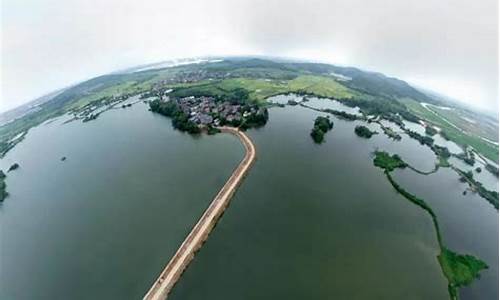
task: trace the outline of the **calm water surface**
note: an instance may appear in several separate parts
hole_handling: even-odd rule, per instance
[[[426,176],[419,175],[409,170],[397,170],[395,176],[399,184],[409,191],[425,199],[436,214],[441,228],[444,242],[449,248],[463,254],[472,254],[484,260],[491,268],[481,273],[481,279],[474,282],[471,286],[461,289],[461,299],[498,299],[498,241],[498,213],[492,205],[476,194],[469,192],[465,195],[461,194],[468,186],[459,181],[459,176],[452,169],[440,169],[437,173]]]
[[[381,171],[372,165],[372,152],[377,149],[400,154],[402,158],[421,170],[431,170],[437,158],[432,151],[404,134],[401,142],[389,140],[375,123],[366,125],[380,133],[367,140],[355,136],[354,127],[362,122],[347,122],[331,117],[335,124],[322,145],[315,145],[309,135],[315,117],[322,114],[303,107],[271,108],[269,123],[263,128],[248,131],[257,146],[257,161],[212,234],[173,291],[172,299],[448,299],[447,284],[436,258],[439,251],[431,218],[423,211],[395,192]],[[236,138],[226,135],[191,137],[172,129],[169,119],[150,113],[142,102],[130,108],[109,111],[90,123],[73,122],[62,126],[63,118],[36,128],[0,162],[0,168],[5,169],[14,162],[19,162],[22,168],[9,174],[7,180],[10,195],[0,207],[1,251],[0,299],[140,299],[243,156],[243,147]],[[462,195],[464,188],[452,170],[441,170],[432,177],[418,176],[408,170],[396,172],[396,179],[410,191],[426,199],[438,214],[446,243],[454,250],[477,255],[496,267],[485,272],[481,281],[462,291],[464,300],[498,296],[498,215],[485,200],[472,194]],[[280,96],[279,101],[286,103],[290,96]]]
[[[140,299],[157,276],[244,154],[244,148],[235,137],[227,135],[205,136],[196,139],[173,130],[168,119],[148,112],[145,104],[141,103],[129,108],[106,112],[96,120],[88,123],[74,122],[62,126],[60,120],[32,129],[24,141],[14,148],[0,163],[0,168],[5,170],[12,162],[19,162],[21,168],[8,174],[7,183],[10,195],[0,207],[1,251],[0,299]],[[61,161],[61,156],[67,156],[67,161]]]
[[[372,152],[378,140],[357,138],[353,132],[356,122],[347,122],[334,119],[334,129],[326,135],[326,143],[315,145],[308,134],[318,113],[299,107],[271,108],[269,122],[264,128],[248,131],[257,146],[258,160],[240,188],[218,226],[174,289],[171,299],[448,299],[447,284],[437,261],[438,247],[431,219],[426,213],[396,193],[380,170],[372,166]],[[418,148],[413,148],[416,156],[421,155]],[[388,140],[385,145],[393,144]]]

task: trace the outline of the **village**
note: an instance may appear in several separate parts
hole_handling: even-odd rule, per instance
[[[226,124],[240,124],[245,120],[251,120],[251,123],[255,123],[255,121],[265,118],[266,113],[265,108],[261,108],[256,105],[247,104],[243,105],[239,104],[235,104],[228,101],[218,101],[213,97],[202,96],[198,97],[191,96],[169,101],[175,101],[178,107],[188,118],[188,120],[200,126],[212,126],[216,127]]]

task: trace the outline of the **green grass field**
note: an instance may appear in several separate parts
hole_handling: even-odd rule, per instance
[[[494,141],[498,141],[498,127],[484,120],[480,117],[476,115],[469,114],[459,109],[446,109],[435,106],[431,106],[428,108],[435,112],[460,128],[475,135],[479,135]]]
[[[179,87],[195,87],[198,89],[203,89],[210,94],[217,94],[223,91],[229,91],[242,88],[249,92],[250,99],[260,103],[264,103],[268,97],[280,94],[289,93],[305,93],[312,94],[323,97],[349,99],[359,95],[359,93],[344,86],[339,83],[332,78],[312,75],[301,75],[294,79],[290,80],[261,79],[245,78],[234,78],[210,82],[206,81],[202,84],[197,83],[171,86],[172,88]]]
[[[446,134],[450,140],[461,146],[465,146],[467,145],[471,146],[487,158],[498,163],[498,157],[499,151],[498,146],[492,144],[485,141],[478,135],[465,133],[452,126],[441,118],[438,111],[431,112],[418,102],[412,99],[406,98],[399,100],[408,107],[408,109],[420,118],[442,129]]]

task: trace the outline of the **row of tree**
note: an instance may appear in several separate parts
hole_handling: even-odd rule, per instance
[[[154,100],[150,102],[150,107],[151,111],[167,116],[172,118],[172,124],[176,129],[187,132],[192,134],[196,134],[200,133],[200,129],[194,122],[190,121],[188,117],[178,106],[175,101],[169,101],[165,102],[158,100]]]

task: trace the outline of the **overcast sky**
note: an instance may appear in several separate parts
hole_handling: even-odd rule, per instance
[[[174,58],[209,55],[257,54],[303,58],[359,67],[384,73],[465,101],[484,109],[498,110],[498,0],[459,0],[455,1],[415,0],[305,0],[301,1],[287,0],[181,0],[0,0],[2,9],[1,80],[0,111],[7,110],[51,91],[94,76],[131,66]]]

